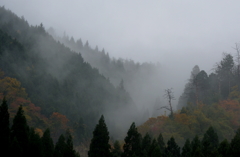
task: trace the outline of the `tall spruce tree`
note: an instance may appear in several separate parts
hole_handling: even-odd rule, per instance
[[[131,123],[133,124],[131,125],[129,131],[128,129],[127,135],[124,140],[125,142],[124,146],[123,147],[124,153],[123,151],[122,157],[136,156],[141,156],[142,153],[141,148],[141,136],[140,132],[139,134],[135,125],[135,123]]]
[[[191,157],[191,146],[190,141],[191,140],[187,139],[182,149],[181,157]]]
[[[159,145],[160,151],[162,152],[162,156],[165,156],[165,147],[166,149],[163,137],[161,133],[160,133],[157,139],[157,141]]]
[[[13,124],[11,128],[11,133],[10,138],[11,136],[11,141],[14,141],[19,144],[19,145],[21,152],[18,156],[26,156],[28,154],[29,136],[29,127],[27,123],[26,119],[24,115],[24,110],[23,112],[22,106],[20,106],[13,120]],[[10,148],[13,149],[15,148]]]
[[[167,145],[166,152],[167,156],[172,157],[180,157],[180,148],[175,141],[176,140],[172,137],[168,140]]]
[[[238,157],[240,153],[240,148],[239,150],[240,146],[240,127],[236,132],[236,134],[232,140],[230,144],[230,149],[229,153],[230,151],[230,156],[233,157]]]
[[[54,152],[54,146],[53,141],[50,135],[50,129],[48,129],[50,128],[46,129],[41,139],[43,153],[43,157],[52,157]]]
[[[204,135],[203,139],[202,140],[202,151],[204,156],[214,156],[215,152],[216,153],[219,143],[218,136],[216,132],[214,131],[213,127],[209,127],[209,128]]]
[[[7,101],[6,100],[4,96],[2,103],[0,107],[0,150],[1,154],[8,154],[9,146],[9,137],[10,133],[9,124],[9,117]]]
[[[111,149],[109,142],[109,133],[107,127],[105,123],[104,116],[102,115],[99,121],[99,122],[96,126],[93,132],[93,137],[91,141],[90,148],[88,152],[88,156],[91,157],[109,157],[111,156],[110,151],[110,147]]]

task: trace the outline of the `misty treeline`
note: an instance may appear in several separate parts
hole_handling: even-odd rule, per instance
[[[49,128],[45,130],[41,137],[39,131],[34,128],[29,126],[26,119],[22,106],[19,107],[17,112],[13,119],[12,125],[10,127],[10,115],[8,111],[8,106],[7,101],[4,97],[2,102],[0,106],[0,150],[3,156],[15,156],[24,157],[28,156],[43,157],[81,157],[73,148],[73,139],[70,130],[66,130],[65,134],[61,134],[56,143],[54,144],[53,140],[51,137]]]
[[[123,146],[121,150],[121,145],[118,140],[114,142],[113,147],[109,144],[109,133],[103,117],[102,115],[98,124],[97,124],[93,133],[93,137],[91,141],[90,148],[88,152],[88,157],[152,157],[213,157],[223,157],[227,156],[234,157],[238,157],[240,153],[240,127],[236,132],[233,139],[229,142],[225,139],[220,142],[217,134],[213,127],[209,127],[204,134],[201,139],[197,134],[192,140],[188,139],[186,140],[182,148],[177,144],[173,136],[165,143],[164,138],[160,132],[157,137],[158,138],[153,138],[150,134],[146,133],[143,137],[138,131],[134,122],[130,127],[124,140]]]
[[[193,67],[190,77],[189,82],[185,86],[184,91],[180,98],[179,97],[178,108],[180,109],[185,106],[194,106],[200,103],[209,104],[215,103],[221,100],[224,100],[230,98],[236,98],[236,94],[229,94],[233,91],[238,91],[240,84],[240,60],[239,47],[236,43],[236,58],[232,55],[227,53],[223,53],[223,57],[221,61],[215,64],[212,70],[213,72],[208,75],[205,71],[200,69],[197,65]]]
[[[83,141],[91,136],[89,132],[93,131],[94,125],[101,114],[106,113],[106,117],[112,117],[110,122],[112,126],[111,127],[115,132],[121,130],[118,124],[123,122],[127,123],[125,119],[137,120],[137,108],[129,94],[125,89],[123,81],[119,81],[119,85],[115,87],[105,76],[101,75],[97,69],[92,67],[90,64],[85,62],[80,54],[73,51],[59,42],[55,41],[52,36],[46,32],[42,24],[38,26],[30,26],[24,18],[20,18],[10,11],[5,9],[4,7],[0,7],[0,56],[0,69],[4,72],[6,77],[15,78],[20,82],[27,94],[25,98],[40,108],[42,115],[50,119],[54,112],[65,115],[69,121],[68,124],[74,131],[76,139],[80,142]],[[13,93],[3,88],[2,95],[6,95],[10,105],[12,104],[15,99],[8,99]],[[45,123],[45,121],[38,119],[36,123]],[[45,129],[47,125],[42,124],[40,129]],[[124,119],[119,118],[121,115]]]

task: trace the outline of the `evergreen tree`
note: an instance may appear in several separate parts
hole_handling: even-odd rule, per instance
[[[57,157],[65,157],[66,147],[65,139],[63,135],[61,134],[55,146],[54,153],[54,155],[52,156]]]
[[[159,145],[156,139],[153,139],[148,153],[148,156],[152,157],[159,156],[157,157],[162,157],[163,155],[163,151],[161,150]]]
[[[24,110],[23,112],[22,106],[20,106],[13,120],[13,124],[11,130],[11,141],[15,141],[16,140],[20,147],[22,154],[19,154],[19,156],[26,156],[28,151],[29,139],[29,127],[28,127],[26,119],[24,115]],[[11,149],[13,149],[12,147]]]
[[[0,107],[0,152],[3,154],[8,154],[9,146],[9,138],[10,134],[9,123],[9,117],[7,101],[6,100],[4,96],[2,103]]]
[[[229,143],[226,139],[224,140],[220,143],[218,148],[218,152],[222,157],[229,156],[230,143],[229,145]]]
[[[191,157],[203,157],[202,150],[202,148],[201,141],[200,141],[198,136],[196,135],[192,141],[191,144]]]
[[[34,128],[32,128],[30,129],[29,138],[29,149],[28,156],[41,157],[42,157],[42,150],[41,143],[41,139],[39,135],[40,134],[35,133],[35,132]]]
[[[161,151],[163,156],[165,156],[165,147],[166,149],[163,137],[161,133],[160,133],[157,139],[157,140],[160,150]]]
[[[204,135],[203,139],[202,140],[202,151],[204,156],[213,156],[215,154],[218,147],[219,142],[217,133],[214,131],[213,127],[210,127],[206,132]]]
[[[187,139],[182,149],[181,157],[191,157],[191,146],[190,141],[191,140]]]
[[[41,139],[43,153],[43,157],[52,157],[53,155],[54,150],[54,146],[53,141],[50,135],[50,129],[48,129],[50,128],[46,129]]]
[[[104,116],[102,115],[100,119],[98,124],[96,126],[93,132],[93,137],[91,141],[90,148],[88,152],[88,156],[91,157],[109,157],[111,155],[110,152],[110,148],[111,148],[108,142],[109,142],[109,133],[107,127],[105,123]]]
[[[75,157],[77,154],[73,147],[73,142],[71,134],[69,129],[68,128],[65,135],[66,141],[66,147],[65,156],[70,157]]]
[[[141,147],[141,137],[140,133],[138,133],[137,129],[134,122],[133,122],[131,126],[130,127],[130,128],[127,133],[127,135],[124,140],[125,142],[124,146],[123,147],[124,153],[123,151],[122,157],[136,156],[140,156],[142,154]]]
[[[238,157],[240,153],[240,127],[236,132],[236,134],[232,140],[230,146],[230,150],[229,153],[230,151],[230,156],[233,157]]]
[[[180,157],[180,148],[175,141],[176,140],[172,137],[168,140],[167,145],[166,152],[167,156],[178,157]]]
[[[148,157],[150,153],[150,149],[152,142],[152,140],[149,134],[147,132],[146,134],[143,138],[142,143],[142,151],[144,151],[145,150],[147,154]]]

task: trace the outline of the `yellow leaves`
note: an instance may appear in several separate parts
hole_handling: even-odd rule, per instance
[[[7,100],[11,100],[17,97],[20,97],[27,98],[27,95],[25,89],[21,87],[21,84],[17,79],[8,77],[4,77],[4,78],[0,80],[0,93],[4,93],[5,97],[6,95]]]
[[[230,89],[232,90],[229,95],[229,99],[239,99],[240,97],[240,91],[238,90],[238,86],[236,86],[238,85],[234,86]]]

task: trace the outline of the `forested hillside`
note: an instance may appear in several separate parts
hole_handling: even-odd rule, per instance
[[[162,93],[164,84],[163,80],[164,76],[163,68],[160,63],[155,64],[153,63],[146,63],[148,62],[140,63],[136,62],[130,59],[126,59],[110,57],[109,53],[104,50],[106,49],[99,50],[98,45],[93,49],[89,41],[84,42],[80,39],[75,40],[73,37],[70,37],[64,33],[63,37],[59,37],[55,32],[53,28],[49,28],[48,31],[54,38],[70,48],[75,51],[81,53],[81,54],[85,61],[89,63],[94,67],[98,69],[100,73],[107,77],[114,86],[118,86],[123,79],[124,86],[131,96],[136,105],[140,108],[140,112],[143,116],[139,118],[141,118],[140,122],[144,122],[148,118],[154,114],[153,111],[156,99]]]
[[[112,119],[112,125],[122,122],[120,121],[122,120],[116,121],[120,115],[118,114],[120,110],[126,110],[124,117],[133,120],[135,115],[129,114],[136,108],[130,96],[125,90],[123,86],[114,87],[107,78],[100,74],[97,69],[92,68],[90,64],[85,62],[80,54],[70,50],[69,48],[60,43],[55,41],[45,30],[42,24],[38,26],[31,26],[24,18],[20,18],[10,11],[5,9],[4,7],[0,7],[0,56],[0,67],[7,77],[15,78],[21,82],[22,87],[26,89],[26,92],[32,103],[41,108],[41,114],[49,118],[55,111],[66,116],[69,120],[69,124],[75,130],[78,137],[82,137],[89,136],[89,130],[91,131],[99,116],[107,112],[109,116],[115,115],[116,119]],[[112,128],[117,130],[116,126],[112,126]],[[3,95],[8,94],[4,90]],[[8,104],[12,103],[10,99]]]

